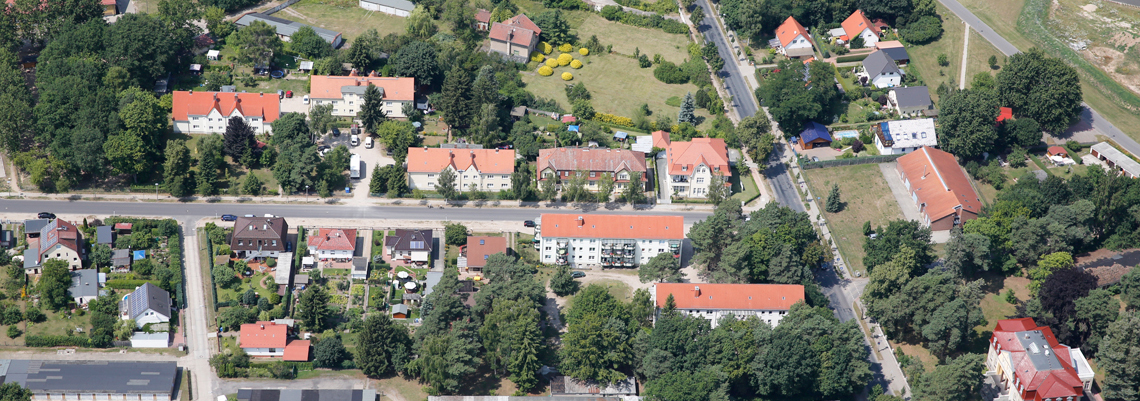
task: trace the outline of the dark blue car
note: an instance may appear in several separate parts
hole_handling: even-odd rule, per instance
[[[237,217],[236,215],[228,214],[224,214],[220,217],[222,221],[236,221]]]

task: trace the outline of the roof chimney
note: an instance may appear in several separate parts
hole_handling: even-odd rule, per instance
[[[694,295],[694,297],[698,297],[701,295],[701,291],[699,286],[694,286],[694,291],[693,289]]]
[[[263,325],[262,323],[260,326],[261,329],[264,329],[265,327],[264,323]]]
[[[580,227],[584,226],[584,219],[582,216],[578,216],[577,221],[578,219],[578,226]]]

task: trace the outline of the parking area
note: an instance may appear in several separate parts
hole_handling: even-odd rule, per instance
[[[351,153],[359,155],[362,163],[361,170],[361,177],[353,183],[353,193],[366,197],[372,169],[378,165],[382,167],[389,165],[394,164],[394,158],[386,155],[381,146],[374,136],[374,144],[373,148],[369,149],[364,146],[365,137],[362,135],[358,146],[352,146],[351,141],[351,135],[348,129],[343,129],[338,137],[331,134],[326,134],[319,142],[323,145],[330,146],[334,148],[341,145],[347,146]]]
[[[302,95],[297,95],[295,92],[294,97],[281,99],[280,104],[280,112],[285,113],[287,112],[296,113],[308,114],[309,109],[309,105],[303,103]]]

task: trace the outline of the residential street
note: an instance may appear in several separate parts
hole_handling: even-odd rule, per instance
[[[705,17],[697,28],[707,39],[713,41],[718,47],[718,52],[725,61],[725,68],[717,74],[724,82],[725,89],[729,92],[732,97],[730,104],[732,109],[737,111],[738,117],[743,118],[754,115],[758,110],[752,90],[746,82],[737,61],[738,57],[734,53],[733,48],[724,35],[715,19],[717,12],[706,0],[698,0],[695,5],[704,9]]]

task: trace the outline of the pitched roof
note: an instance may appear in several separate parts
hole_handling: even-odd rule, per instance
[[[507,250],[507,242],[505,237],[497,236],[468,236],[466,248],[467,263],[468,267],[482,267],[486,265],[486,259],[491,255],[499,253],[505,253]]]
[[[285,325],[279,325],[272,322],[264,321],[260,321],[255,323],[241,325],[240,334],[240,344],[241,348],[285,348],[288,342],[288,327]]]
[[[310,79],[310,96],[315,99],[343,99],[343,93],[356,93],[362,95],[370,83],[374,85],[381,90],[382,98],[386,100],[403,101],[413,101],[415,94],[415,79],[410,77],[372,77],[350,76],[331,76],[313,75]]]
[[[439,173],[449,166],[458,171],[466,171],[473,165],[482,174],[510,174],[514,172],[515,162],[515,151],[511,149],[455,149],[425,148],[409,148],[407,156],[407,172],[412,173]]]
[[[253,12],[242,14],[235,22],[236,25],[243,27],[249,26],[252,22],[260,20],[275,28],[277,35],[291,36],[298,31],[301,27],[308,26],[319,36],[327,42],[335,44],[341,33],[318,27],[304,24],[298,22],[275,17],[274,16]]]
[[[929,93],[928,87],[924,86],[916,86],[912,87],[900,87],[892,89],[895,94],[895,100],[900,108],[924,108],[930,106],[932,103]]]
[[[807,143],[819,139],[823,139],[831,143],[832,139],[826,126],[814,121],[809,121],[799,136],[804,143]]]
[[[1092,146],[1091,150],[1095,151],[1100,156],[1112,162],[1114,166],[1126,172],[1132,176],[1140,176],[1140,164],[1126,154],[1106,142],[1100,142]]]
[[[484,23],[489,23],[490,21],[491,13],[487,10],[480,8],[475,12],[475,17],[476,21]]]
[[[160,398],[169,397],[175,387],[175,380],[179,371],[176,362],[110,361],[92,361],[70,360],[47,361],[43,360],[4,360],[5,376],[5,383],[18,383],[35,394],[48,394],[59,395],[66,394],[66,398],[87,397],[97,394],[94,398],[133,398],[164,396]]]
[[[881,50],[876,50],[866,57],[862,63],[867,74],[872,80],[876,77],[883,74],[892,72],[896,74],[901,74],[894,60],[883,51]]]
[[[1083,383],[1074,368],[1070,346],[1059,344],[1049,327],[1038,327],[1031,318],[1000,320],[991,337],[991,342],[995,348],[1000,346],[1001,355],[1008,355],[1013,369],[1013,373],[1023,387],[1012,389],[1020,392],[1023,399],[1032,400],[1040,400],[1048,398],[1081,397],[1083,393]]]
[[[1012,119],[1013,115],[1012,108],[1008,107],[999,107],[999,115],[996,120],[997,122],[1001,122]]]
[[[722,284],[700,283],[657,283],[654,288],[657,307],[664,307],[670,294],[673,295],[675,304],[678,309],[713,309],[736,310],[788,310],[797,302],[805,299],[804,285],[776,284]]]
[[[554,148],[550,149],[541,149],[537,162],[539,173],[548,168],[558,171],[588,171],[617,173],[622,170],[643,173],[643,179],[646,171],[646,163],[644,154],[638,154],[630,150],[621,149],[579,148]]]
[[[684,239],[684,218],[679,216],[617,215],[585,214],[541,214],[541,236],[547,238],[607,238],[630,239]]]
[[[255,250],[273,250],[284,251],[286,233],[289,228],[284,218],[278,217],[247,217],[241,216],[236,220],[231,240],[231,249],[236,251]],[[278,241],[274,246],[273,240]]]
[[[126,306],[126,310],[131,319],[136,319],[143,313],[149,309],[159,313],[169,318],[171,307],[171,298],[169,293],[153,284],[148,282],[138,287],[124,299]]]
[[[533,31],[537,35],[541,34],[542,30],[524,14],[519,14],[502,22],[508,25],[519,27]]]
[[[878,49],[889,56],[894,60],[897,61],[905,60],[909,60],[909,55],[905,48],[901,47],[890,47],[886,48]]]
[[[264,93],[237,93],[215,92],[173,91],[172,116],[174,121],[188,121],[190,116],[207,116],[213,109],[223,116],[228,117],[236,110],[244,117],[262,117],[266,123],[273,123],[280,115],[280,98],[272,94],[266,97]]]
[[[294,361],[305,362],[309,360],[309,354],[311,342],[308,340],[292,340],[285,347],[283,355],[283,361]]]
[[[68,290],[71,297],[97,297],[99,294],[98,271],[94,269],[84,269],[70,272],[72,283]]]
[[[733,175],[729,167],[727,147],[725,141],[720,138],[694,138],[689,142],[672,142],[668,149],[668,175],[691,175],[697,165],[703,164],[715,172],[727,177]]]
[[[318,250],[335,251],[351,251],[355,250],[357,229],[320,228],[314,233],[310,234],[307,238],[307,243],[308,247]]]
[[[776,35],[780,42],[781,46],[787,46],[797,37],[802,35],[809,43],[813,43],[811,38],[807,31],[803,27],[794,17],[789,16],[776,30]]]
[[[1061,146],[1054,145],[1047,148],[1047,154],[1051,156],[1056,155],[1068,155],[1067,150]]]
[[[928,146],[924,146],[918,150],[903,156],[897,159],[898,166],[910,184],[911,191],[915,194],[918,203],[926,205],[925,212],[931,222],[955,213],[958,208],[971,212],[976,215],[980,213],[981,202],[971,186],[969,181],[952,154]]]
[[[49,222],[40,229],[39,250],[41,254],[58,244],[76,252],[80,252],[80,246],[81,234],[74,224],[60,219],[56,219]]]
[[[397,305],[392,305],[391,309],[391,313],[394,315],[398,313],[401,314],[407,315],[409,311],[408,306],[404,304],[395,304]]]
[[[861,10],[856,10],[853,14],[843,21],[842,26],[843,30],[850,39],[860,35],[865,29],[869,29],[876,35],[880,34],[879,28],[873,24],[870,21]]]
[[[132,259],[130,250],[126,249],[117,249],[112,251],[112,267],[119,267],[130,266]]]
[[[670,133],[662,130],[653,132],[651,135],[653,140],[653,147],[664,149],[668,149],[671,142],[670,137]]]
[[[97,239],[97,243],[102,244],[113,244],[113,231],[111,226],[98,226],[96,232]]]
[[[394,235],[385,236],[385,247],[391,247],[398,251],[424,251],[431,252],[433,245],[433,241],[432,230],[420,230],[396,229]]]
[[[522,46],[529,46],[534,38],[538,36],[538,32],[517,26],[508,25],[500,22],[494,22],[491,27],[488,35],[491,40],[502,42],[510,42]]]

